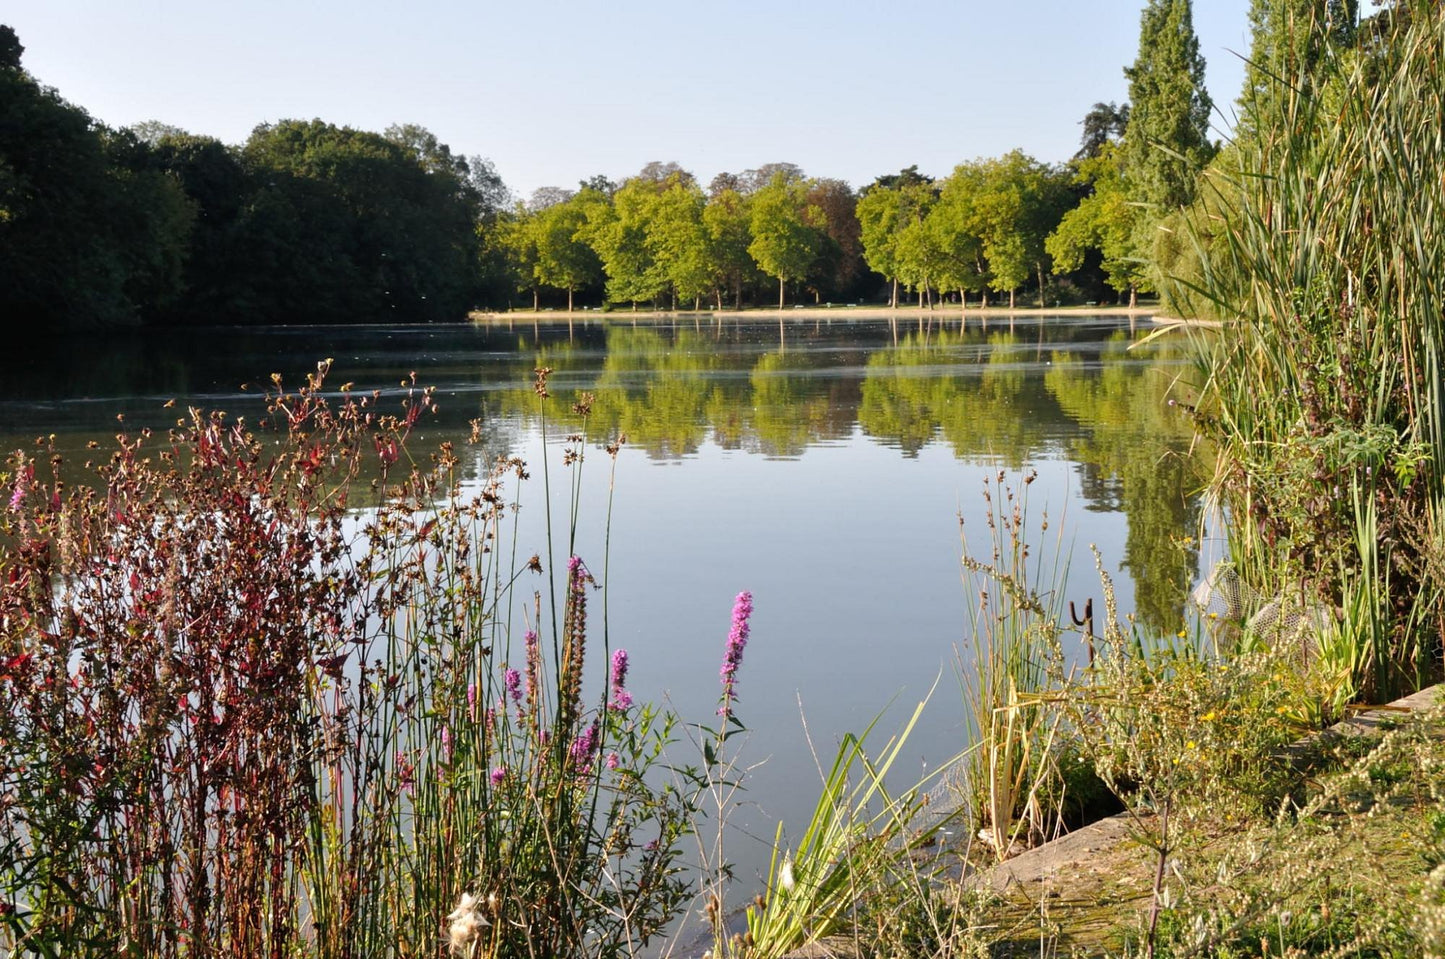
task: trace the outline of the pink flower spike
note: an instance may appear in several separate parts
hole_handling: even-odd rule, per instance
[[[750,631],[750,618],[753,611],[752,594],[746,590],[737,595],[733,610],[731,627],[720,672],[723,689],[722,704],[718,711],[719,715],[725,718],[730,717],[732,703],[736,697],[735,687],[737,671],[741,664]]]

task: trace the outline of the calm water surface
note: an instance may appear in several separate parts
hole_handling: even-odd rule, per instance
[[[535,366],[551,366],[553,403],[560,414],[583,389],[596,395],[586,437],[579,553],[601,579],[609,462],[599,447],[620,433],[628,438],[616,463],[607,585],[610,645],[630,650],[635,695],[666,698],[690,720],[711,721],[732,600],[742,588],[755,593],[753,635],[740,676],[738,714],[753,732],[740,758],[754,764],[733,850],[742,877],[767,868],[766,845],[780,816],[800,833],[819,783],[804,728],[826,767],[841,736],[893,705],[882,726],[900,722],[941,676],[929,712],[914,736],[908,762],[919,772],[966,745],[957,669],[967,658],[968,596],[960,579],[960,515],[980,551],[985,544],[983,479],[1037,470],[1029,508],[1047,517],[1072,559],[1071,599],[1100,596],[1087,544],[1097,544],[1118,582],[1121,607],[1157,629],[1178,629],[1188,587],[1200,564],[1197,479],[1187,460],[1190,426],[1170,395],[1188,396],[1188,357],[1167,345],[1128,349],[1152,327],[1116,317],[1023,318],[988,322],[939,313],[930,319],[820,321],[697,317],[659,323],[618,320],[533,325],[230,329],[61,343],[39,355],[0,387],[0,440],[7,449],[54,432],[62,449],[80,451],[92,438],[108,446],[118,412],[132,425],[168,426],[176,414],[161,404],[216,406],[252,416],[273,371],[294,386],[321,357],[335,357],[330,383],[395,391],[410,374],[437,388],[441,414],[420,439],[464,441],[472,418],[482,422],[484,442],[469,453],[474,477],[498,454],[517,454],[533,464],[534,488],[522,495],[524,549],[542,550],[541,491],[535,480],[544,442],[531,383]],[[548,424],[554,483],[561,480],[560,444],[578,423]]]

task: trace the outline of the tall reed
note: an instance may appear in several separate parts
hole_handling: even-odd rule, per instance
[[[1418,682],[1439,647],[1441,582],[1428,573],[1431,538],[1420,534],[1441,504],[1445,430],[1445,394],[1440,365],[1445,319],[1445,191],[1445,143],[1438,120],[1445,112],[1445,18],[1432,4],[1410,3],[1413,23],[1370,48],[1328,50],[1315,82],[1283,76],[1255,135],[1237,144],[1237,164],[1217,167],[1206,179],[1222,212],[1193,283],[1228,318],[1222,336],[1209,347],[1201,421],[1220,443],[1212,491],[1231,513],[1231,548],[1242,571],[1272,591],[1303,587],[1355,619],[1347,629],[1363,646],[1359,683],[1364,695],[1379,699]]]
[[[966,536],[963,545],[964,581],[977,603],[969,605],[973,661],[962,666],[964,694],[972,746],[966,762],[968,798],[980,836],[1001,860],[1024,844],[1041,840],[1057,826],[1052,812],[1039,803],[1040,792],[1057,786],[1054,741],[1061,713],[1040,703],[1038,698],[1062,672],[1063,588],[1067,567],[1060,539],[1035,551],[1030,545],[1028,490],[1036,474],[1025,474],[1019,490],[1011,488],[1002,472],[985,482],[984,495],[991,561],[983,561],[970,554]],[[1049,522],[1046,514],[1038,521],[1039,533],[1047,533]]]

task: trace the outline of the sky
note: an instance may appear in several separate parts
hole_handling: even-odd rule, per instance
[[[1081,119],[1095,102],[1127,100],[1123,68],[1137,57],[1140,0],[873,0],[612,0],[608,3],[579,0],[420,0],[404,6],[392,0],[5,0],[0,19],[18,31],[28,72],[111,127],[156,120],[239,145],[258,123],[313,118],[373,131],[407,121],[427,127],[458,154],[486,156],[519,199],[541,186],[570,186],[597,173],[619,181],[652,161],[675,161],[705,184],[715,175],[786,160],[813,176],[843,179],[857,187],[909,165],[941,178],[959,162],[1020,149],[1045,162],[1063,162],[1077,150]],[[1200,0],[1193,11],[1220,133],[1227,129],[1242,82],[1249,0]]]

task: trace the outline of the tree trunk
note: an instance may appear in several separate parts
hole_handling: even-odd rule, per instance
[[[784,310],[785,280],[780,276],[779,310]]]
[[[961,287],[959,291],[960,297],[960,309],[966,311],[967,307],[966,294],[966,290]]]
[[[570,286],[568,289],[568,312],[569,314],[573,312],[573,297],[574,291]]]
[[[1137,292],[1135,286],[1131,284],[1129,291],[1129,309],[1135,309],[1137,300],[1136,296]]]
[[[695,295],[694,304],[694,312],[700,312],[700,295]]]
[[[1011,310],[1015,309],[1015,299],[1016,289],[1010,289],[1009,294],[1009,309]]]
[[[1045,277],[1043,269],[1042,261],[1036,263],[1039,281],[1039,298],[1040,308],[1047,308],[1046,297]]]
[[[988,305],[988,295],[986,287],[981,294],[981,302],[980,309],[987,309]]]
[[[890,309],[897,309],[898,303],[898,281],[895,276],[892,281],[890,304]]]
[[[539,290],[534,287],[534,298],[533,311],[537,313],[540,309],[539,302]]]

